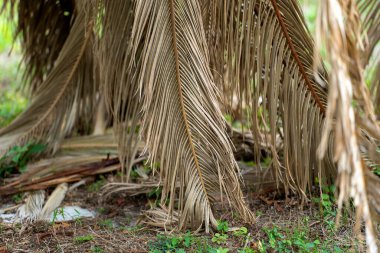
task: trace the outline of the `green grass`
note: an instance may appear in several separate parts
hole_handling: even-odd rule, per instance
[[[286,224],[281,225],[265,225],[257,231],[250,233],[246,227],[234,228],[232,232],[227,221],[219,221],[214,235],[198,236],[192,235],[189,231],[185,234],[172,234],[170,235],[158,234],[154,241],[149,242],[150,253],[185,252],[211,253],[224,252],[255,253],[273,252],[284,253],[296,252],[305,253],[311,252],[318,253],[323,253],[332,252],[337,253],[351,251],[358,252],[358,243],[353,241],[349,234],[337,236],[338,230],[335,226],[335,223],[331,224],[323,222],[324,219],[336,218],[336,212],[332,212],[337,208],[322,202],[330,202],[333,191],[324,194],[330,196],[321,202],[322,208],[328,208],[327,212],[322,212],[320,218],[323,232],[322,234],[314,230],[315,219],[311,225],[311,217],[307,216],[300,217],[296,220]]]
[[[84,243],[90,241],[94,240],[93,239],[93,236],[91,235],[86,235],[84,236],[78,236],[74,238],[74,241],[77,243]]]
[[[102,248],[98,246],[93,246],[95,247],[91,248],[91,252],[97,253],[101,253],[105,252]]]
[[[106,220],[99,221],[98,224],[100,226],[109,230],[112,230],[114,228],[114,224],[112,220],[108,219],[104,219]]]

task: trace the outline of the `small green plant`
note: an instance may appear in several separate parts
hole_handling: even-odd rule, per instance
[[[271,228],[273,229],[264,228],[264,232],[267,234],[269,243],[269,247],[273,249],[278,252],[290,252],[289,249],[291,248],[292,244],[292,242],[288,239],[286,239],[285,235],[284,235],[279,231],[277,227]]]
[[[93,183],[88,186],[87,189],[90,192],[98,192],[101,188],[102,187],[105,185],[106,181],[105,177],[102,175],[101,174],[98,180],[97,180]]]
[[[184,238],[184,246],[186,247],[190,247],[194,241],[194,239],[190,232],[189,231],[184,235],[183,240]]]
[[[239,248],[238,253],[255,253],[255,251],[253,249],[246,247],[242,249],[240,249]]]
[[[79,226],[80,226],[84,223],[83,222],[81,217],[78,217],[74,219],[74,223]]]
[[[19,193],[20,194],[16,194],[12,196],[12,200],[16,203],[21,203],[21,202],[23,199],[23,195]]]
[[[146,194],[146,196],[150,199],[154,199],[154,204],[152,205],[158,206],[160,204],[162,192],[162,186],[160,186],[153,188],[151,191]],[[166,199],[166,204],[169,204],[170,199]]]
[[[335,195],[334,197],[335,191],[335,186],[333,185],[331,186],[323,186],[322,189],[321,197],[319,198],[315,198],[314,197],[313,202],[319,204],[321,216],[323,217],[324,224],[325,223],[330,231],[335,229],[335,218],[337,214],[337,208],[335,204]]]
[[[137,171],[133,168],[132,169],[130,172],[130,178],[133,180],[139,178],[139,175]]]
[[[53,211],[53,218],[51,222],[51,224],[54,224],[57,219],[59,214],[62,214],[60,215],[64,218],[65,216],[63,207],[59,208],[58,208]]]
[[[234,236],[243,237],[247,236],[248,232],[248,229],[245,227],[240,227],[239,230],[233,232]]]
[[[226,221],[219,220],[217,226],[217,231],[221,232],[219,233],[215,233],[215,234],[212,239],[212,242],[219,244],[223,244],[226,243],[227,239],[228,239],[228,235],[225,233],[227,233],[229,229],[228,224],[228,222]]]
[[[0,158],[0,177],[3,177],[12,173],[16,171],[21,172],[21,173],[25,171],[27,163],[33,158],[37,156],[43,152],[46,148],[46,146],[42,144],[37,144],[32,142],[28,142],[28,143],[22,146],[15,146],[10,149],[4,156]]]
[[[136,232],[144,227],[141,225],[137,225],[135,226],[130,226],[132,227],[126,226],[121,226],[120,229],[122,231],[127,231],[132,233]]]
[[[104,251],[101,247],[97,246],[95,246],[91,248],[91,252],[98,253],[103,253]]]
[[[302,253],[315,252],[323,252],[320,246],[320,240],[310,240],[307,235],[307,231],[308,225],[301,228],[297,228],[291,231],[282,231],[276,226],[272,228],[265,228],[263,229],[266,234],[268,238],[268,242],[260,243],[262,248],[258,250],[261,252],[266,252],[266,249],[271,249],[277,252],[298,252]]]
[[[227,242],[228,236],[229,235],[225,234],[215,233],[215,234],[212,239],[212,242],[219,244],[225,244]]]
[[[380,166],[378,165],[374,167],[376,168],[373,169],[373,173],[378,176],[380,177]]]
[[[220,247],[218,248],[209,248],[208,251],[210,253],[225,253],[229,252],[229,249],[228,248],[224,248]]]
[[[185,248],[186,249],[190,248],[194,242],[194,237],[188,232],[182,236],[171,236],[157,235],[157,237],[156,241],[152,242],[149,243],[149,248],[151,253],[161,253],[174,252],[179,253],[186,252]]]
[[[310,242],[307,237],[305,232],[303,231],[298,231],[296,230],[292,236],[293,245],[298,248],[299,252],[311,252],[317,248],[320,243],[320,241],[319,240],[315,240]]]
[[[270,157],[264,157],[262,164],[263,167],[269,167],[272,162],[272,158]]]
[[[109,219],[107,219],[105,220],[100,221],[99,220],[98,225],[109,230],[112,230],[114,227],[113,221]]]
[[[90,241],[94,240],[93,239],[93,236],[91,235],[86,235],[84,236],[78,236],[74,238],[74,241],[77,243],[84,243]]]
[[[220,220],[218,221],[217,230],[222,233],[227,233],[229,228],[228,226],[228,222],[226,221],[222,221]]]

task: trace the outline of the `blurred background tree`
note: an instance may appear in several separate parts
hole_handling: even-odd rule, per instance
[[[17,39],[15,42],[13,38],[14,30],[14,24],[8,20],[5,15],[1,14],[0,17],[0,127],[3,127],[8,124],[20,113],[26,108],[27,100],[20,89],[22,77],[22,65],[20,65],[21,58],[20,53],[20,46]],[[1,7],[4,1],[0,0],[0,5]]]

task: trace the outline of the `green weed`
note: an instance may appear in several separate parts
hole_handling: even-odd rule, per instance
[[[87,187],[87,191],[92,192],[96,192],[100,191],[101,187],[103,187],[105,185],[106,181],[105,177],[102,175],[100,175],[99,179],[93,183],[91,184]]]
[[[25,172],[27,163],[34,158],[42,153],[46,149],[46,145],[30,142],[28,143],[22,146],[15,146],[10,149],[0,160],[0,177],[4,177],[16,171],[21,172]]]
[[[58,208],[53,211],[53,218],[51,222],[51,224],[54,224],[57,219],[57,218],[60,213],[63,218],[65,217],[63,206],[62,208]]]
[[[84,236],[78,236],[74,238],[74,241],[77,243],[84,243],[90,241],[94,240],[93,239],[93,236],[91,235],[86,235]]]
[[[255,253],[255,251],[253,249],[249,248],[245,247],[247,248],[239,249],[238,248],[238,253]]]
[[[190,248],[194,241],[194,237],[188,232],[187,233],[181,236],[182,235],[168,237],[163,235],[157,235],[157,238],[155,242],[150,242],[149,245],[150,251],[148,252],[155,253],[159,253],[164,252],[162,253],[173,252],[179,253],[182,252],[186,252],[186,249]]]
[[[101,247],[97,246],[95,246],[91,248],[91,252],[98,253],[103,253],[104,251]]]
[[[219,244],[225,244],[227,242],[228,236],[227,234],[223,234],[215,233],[215,234],[212,239],[212,242]]]
[[[265,232],[267,237],[267,241],[260,242],[260,246],[259,251],[264,252],[272,251],[281,253],[282,252],[298,252],[302,253],[315,252],[321,253],[330,252],[343,252],[343,249],[332,240],[330,241],[321,243],[320,239],[311,239],[309,236],[309,232],[308,220],[306,223],[301,226],[291,230],[287,229],[280,229],[279,227],[275,226],[271,228],[263,228],[264,232]]]
[[[240,227],[239,230],[233,232],[234,236],[243,237],[247,236],[248,232],[248,229],[245,227]]]
[[[99,220],[98,225],[109,230],[112,230],[114,227],[113,221],[109,219],[107,219],[105,220],[100,221]]]
[[[209,248],[208,252],[211,253],[225,253],[229,252],[229,249],[228,248],[224,248],[220,247],[218,248]]]
[[[16,194],[12,196],[12,200],[16,203],[21,203],[22,199],[23,201],[23,196],[20,192],[19,194]]]
[[[222,221],[220,220],[218,221],[217,230],[222,233],[227,233],[229,228],[228,226],[228,222],[226,221]]]

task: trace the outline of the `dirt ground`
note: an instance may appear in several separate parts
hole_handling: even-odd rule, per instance
[[[27,225],[0,223],[0,253],[15,252],[147,252],[152,251],[152,246],[157,240],[157,235],[164,231],[138,225],[140,210],[149,209],[149,201],[146,196],[128,197],[122,194],[115,195],[105,200],[98,191],[91,191],[89,186],[83,186],[65,196],[64,205],[75,205],[95,211],[98,215],[92,219],[83,218],[68,222],[45,223],[41,222]],[[352,236],[353,219],[346,220],[344,225],[332,232],[328,230],[324,221],[321,217],[321,208],[314,204],[308,204],[301,211],[295,199],[285,200],[281,197],[276,197],[272,192],[264,195],[248,194],[251,208],[256,212],[257,220],[255,224],[244,224],[231,212],[223,212],[220,218],[228,221],[229,227],[247,227],[249,234],[249,240],[231,237],[223,246],[231,252],[239,252],[236,250],[243,247],[255,250],[260,242],[268,241],[268,234],[262,229],[276,226],[284,230],[293,231],[296,227],[306,231],[308,238],[317,239],[328,245],[329,241],[337,245],[342,245],[350,252],[362,251],[363,246]],[[220,246],[211,241],[212,235],[201,233],[193,237],[201,240],[203,244]],[[1,200],[0,206],[6,204],[15,204],[15,198],[9,198]],[[199,252],[196,245],[186,251],[188,252]],[[334,250],[321,252],[340,252]]]

